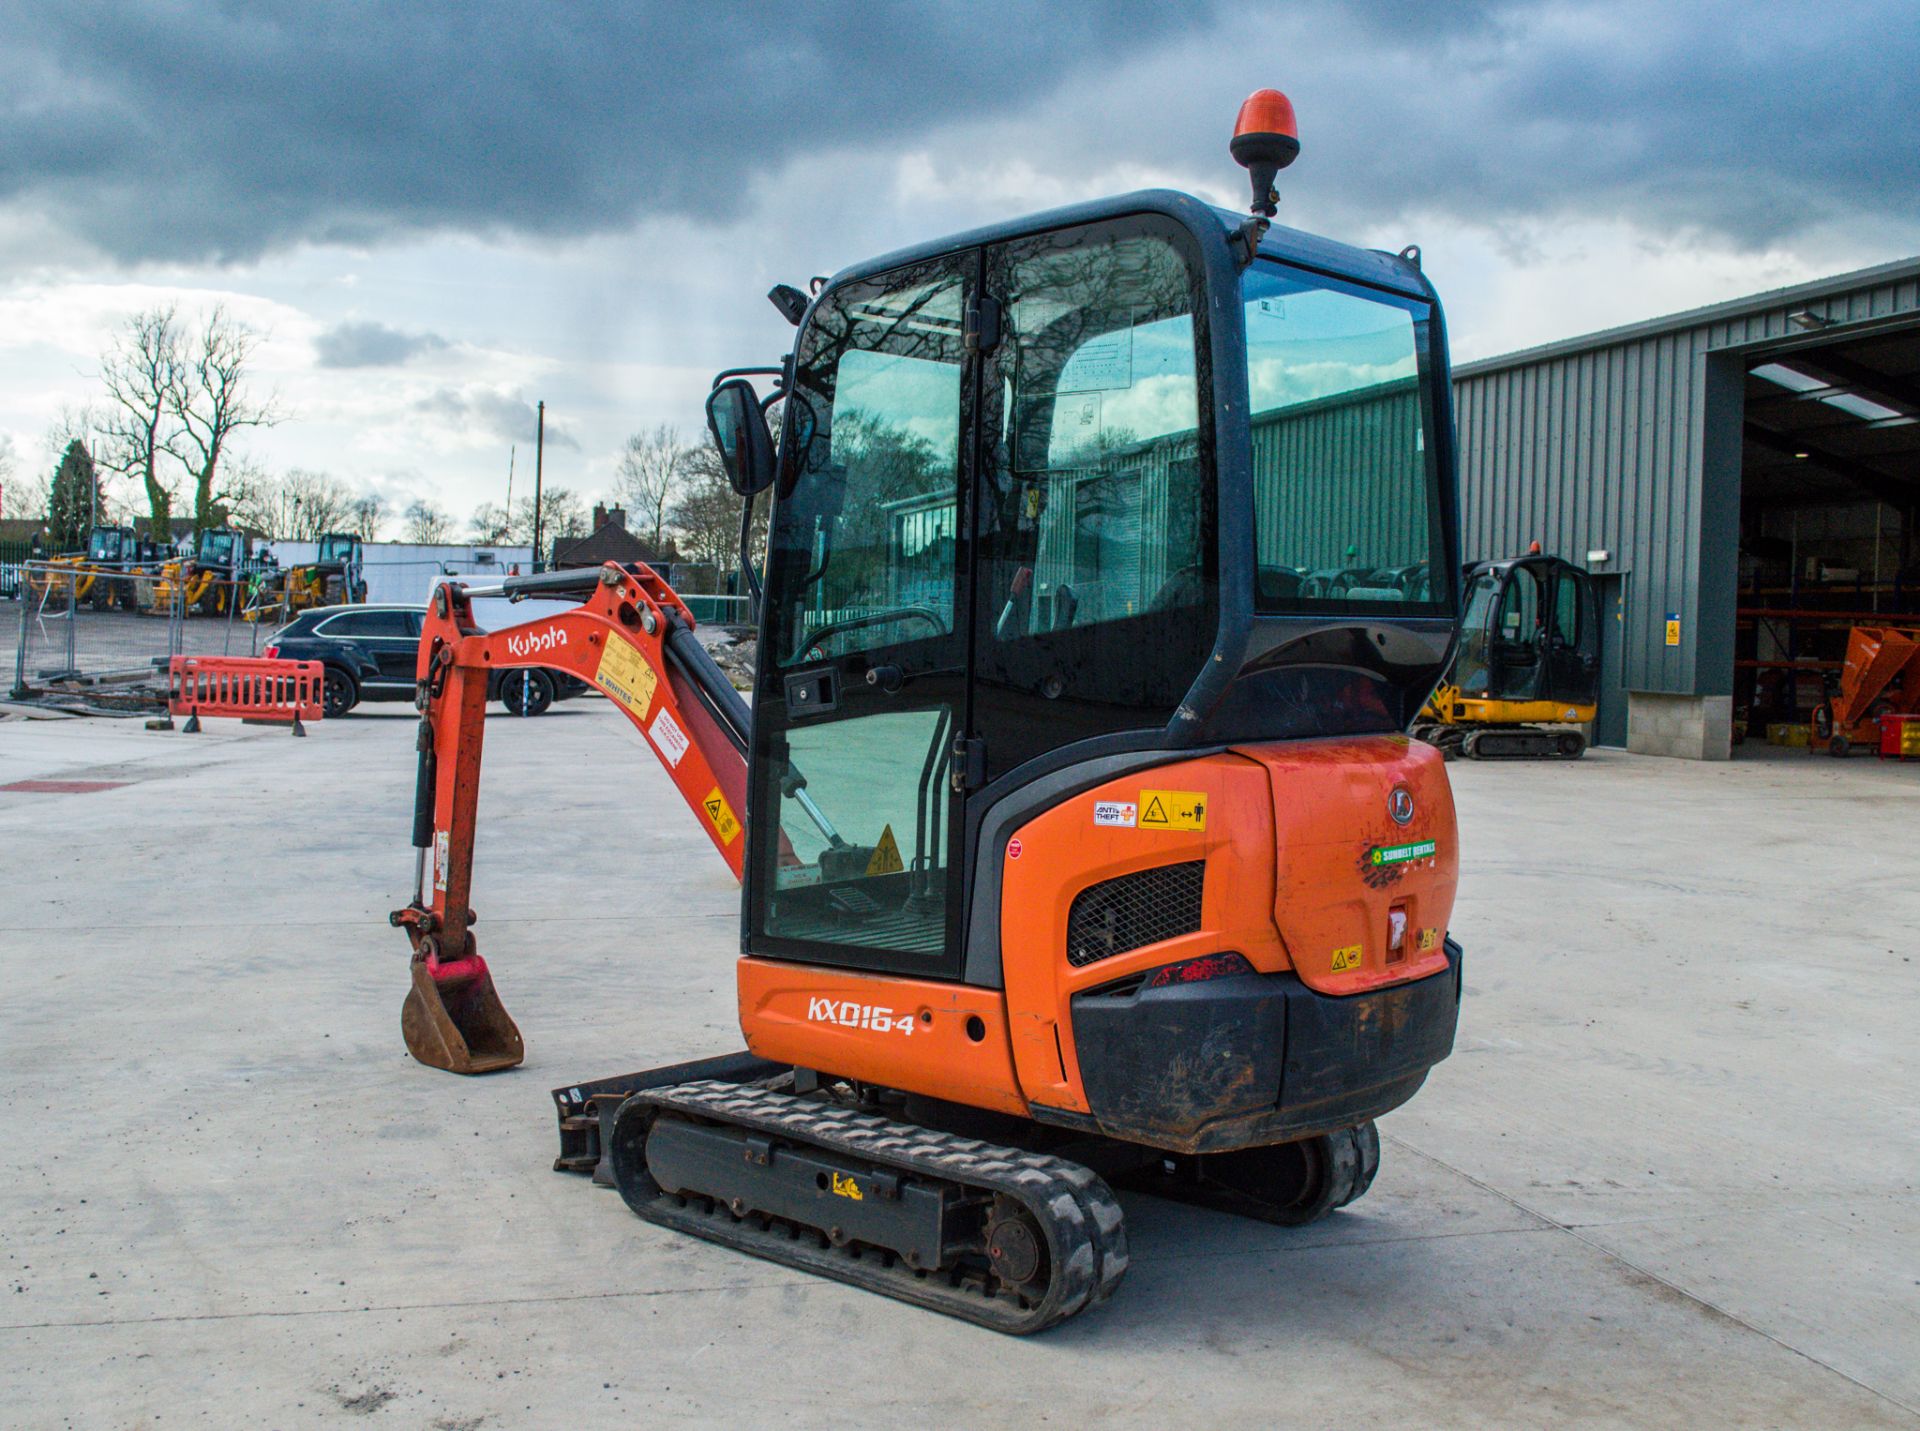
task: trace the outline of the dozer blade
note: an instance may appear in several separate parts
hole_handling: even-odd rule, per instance
[[[502,1005],[483,959],[476,954],[443,964],[430,955],[416,954],[412,961],[412,987],[402,1007],[402,1032],[409,1052],[418,1062],[462,1075],[481,1074],[518,1066],[524,1059],[524,1048],[519,1030]]]

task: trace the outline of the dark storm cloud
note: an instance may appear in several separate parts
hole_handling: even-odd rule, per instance
[[[182,4],[174,0],[63,0],[0,23],[0,198],[45,208],[117,257],[240,258],[298,239],[365,241],[420,227],[577,235],[665,212],[711,217],[745,208],[752,183],[799,152],[853,142],[879,145],[1049,90],[1063,74],[1135,54],[1206,16],[1208,5],[1131,0],[1056,5],[1045,0],[941,6],[836,0],[807,6],[525,3],[521,0],[409,0],[405,3],[314,4],[309,0]]]
[[[1545,218],[1623,219],[1655,233],[1697,230],[1756,247],[1817,227],[1861,219],[1911,227],[1920,221],[1920,28],[1912,0],[1844,0],[1822,3],[1563,2],[1484,5],[1464,14],[1444,5],[1355,11],[1331,5],[1253,8],[1224,17],[1219,30],[1246,42],[1220,54],[1216,82],[1280,82],[1299,107],[1303,156],[1281,187],[1314,199],[1317,213],[1349,224],[1427,213],[1494,226]],[[1195,154],[1217,153],[1220,102],[1206,87],[1168,83],[1151,112],[1123,114],[1106,128],[1105,147],[1193,171]],[[1047,137],[1046,152],[1078,152],[1074,139]]]
[[[430,332],[410,333],[376,322],[343,322],[314,339],[318,366],[337,369],[398,366],[423,353],[441,350],[449,346],[445,338]]]
[[[1539,217],[1620,217],[1649,228],[1696,228],[1755,245],[1854,214],[1909,224],[1920,207],[1920,135],[1915,117],[1920,35],[1911,0],[1833,0],[1824,4],[1546,0],[1215,5],[1154,0],[916,4],[847,0],[777,7],[451,0],[315,5],[307,0],[182,4],[175,0],[66,0],[0,26],[0,205],[40,211],[120,258],[235,259],[299,241],[371,242],[423,229],[576,236],[673,213],[708,222],[756,212],[786,162],[828,148],[886,156],[946,141],[963,160],[1013,158],[1070,181],[1114,160],[1204,175],[1234,101],[1254,84],[1281,83],[1300,103],[1306,155],[1287,181],[1340,222],[1424,212],[1495,225]],[[861,194],[796,189],[773,198],[801,213],[862,202]],[[991,133],[993,151],[966,150],[966,133]]]
[[[477,429],[503,442],[532,443],[538,431],[536,406],[526,399],[489,390],[440,389],[415,405],[422,414],[443,419],[452,425]],[[580,443],[550,418],[545,424],[544,439],[547,446],[580,450]]]
[[[1778,4],[1615,4],[1508,11],[1491,30],[1458,37],[1434,55],[1433,84],[1400,89],[1389,111],[1407,142],[1394,146],[1380,130],[1362,130],[1390,185],[1412,205],[1514,217],[1566,209],[1591,217],[1621,216],[1656,230],[1697,226],[1755,246],[1856,215],[1911,223],[1920,213],[1920,29],[1911,0],[1876,3]]]

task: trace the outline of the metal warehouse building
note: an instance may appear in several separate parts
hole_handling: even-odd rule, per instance
[[[1523,553],[1531,542],[1589,568],[1599,578],[1602,678],[1595,742],[1648,753],[1723,760],[1768,722],[1804,721],[1841,659],[1851,624],[1920,623],[1913,530],[1920,489],[1920,259],[1913,259],[1462,366],[1455,371],[1465,554],[1473,559]]]

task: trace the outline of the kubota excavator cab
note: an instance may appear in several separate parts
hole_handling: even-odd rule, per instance
[[[1572,726],[1593,721],[1597,710],[1600,630],[1591,577],[1583,568],[1537,550],[1521,557],[1472,564],[1465,573],[1465,608],[1458,651],[1448,678],[1435,692],[1414,732],[1446,752],[1475,758],[1577,758],[1586,748],[1585,736]]]
[[[641,728],[716,849],[744,879],[738,1007],[747,1053],[556,1089],[564,1167],[611,1180],[641,1216],[1009,1331],[1034,1331],[1105,1297],[1127,1261],[1118,1208],[1095,1172],[1283,1222],[1309,1221],[1365,1192],[1378,1160],[1374,1118],[1405,1101],[1453,1046],[1462,954],[1447,934],[1458,870],[1453,804],[1440,756],[1403,734],[1449,661],[1460,602],[1449,370],[1439,302],[1416,261],[1270,226],[1273,174],[1297,148],[1285,99],[1268,91],[1248,102],[1234,148],[1255,178],[1253,219],[1165,190],[1128,194],[924,244],[844,270],[812,293],[774,292],[799,334],[766,394],[738,373],[715,381],[709,422],[739,492],[773,491],[751,706],[708,667],[683,604],[643,566],[505,580],[504,596],[579,592],[580,611],[481,633],[457,582],[439,588],[422,639],[418,899],[395,915],[416,949],[407,1041],[422,1060],[465,1071],[510,1066],[522,1051],[471,941],[470,866],[486,668],[538,664],[577,670]],[[777,445],[761,416],[780,400]]]

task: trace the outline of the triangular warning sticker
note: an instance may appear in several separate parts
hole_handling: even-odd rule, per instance
[[[1160,800],[1157,796],[1150,800],[1140,815],[1140,823],[1145,824],[1168,824],[1167,814]]]
[[[865,869],[865,875],[869,877],[897,873],[905,869],[890,823],[884,827],[880,839]]]

